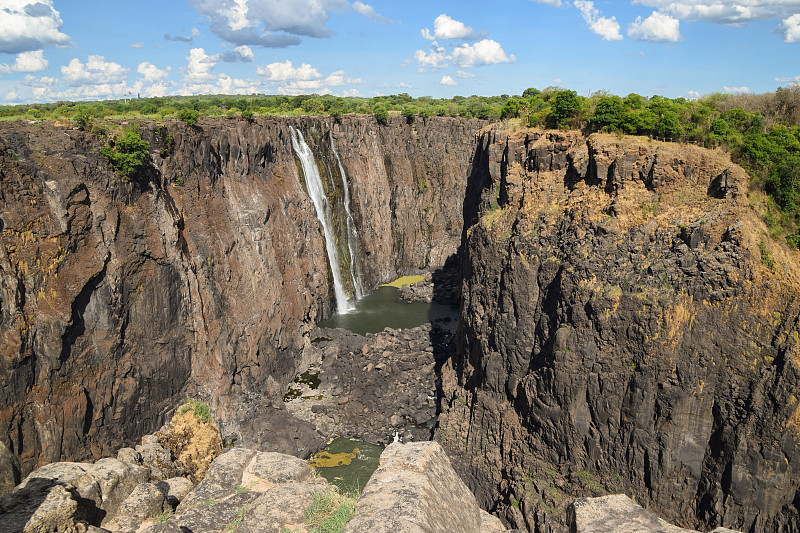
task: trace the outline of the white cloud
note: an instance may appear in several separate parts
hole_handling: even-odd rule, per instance
[[[355,1],[351,6],[353,10],[374,22],[379,22],[385,24],[394,24],[394,21],[377,13],[371,5],[363,3],[359,1]]]
[[[668,15],[655,11],[650,16],[645,19],[639,16],[635,21],[628,26],[627,35],[633,39],[639,41],[664,42],[675,42],[680,40],[679,20]]]
[[[228,51],[208,57],[205,61],[214,63],[221,62],[233,63],[240,62],[251,62],[255,60],[255,56],[251,48],[245,45],[241,45],[235,47],[232,51]]]
[[[475,40],[482,37],[471,28],[467,26],[463,23],[452,18],[445,14],[440,14],[434,21],[434,31],[432,34],[427,27],[420,31],[423,38],[431,40],[445,39]]]
[[[18,93],[17,93],[13,90],[11,90],[5,94],[5,100],[11,102],[16,101],[18,97]]]
[[[134,43],[130,45],[130,48],[136,49],[140,49],[144,47],[144,44],[140,42],[136,43]]]
[[[457,77],[466,79],[467,78],[472,78],[476,76],[475,74],[461,70],[457,70],[456,75]]]
[[[574,4],[579,10],[590,29],[604,40],[620,40],[623,38],[620,32],[620,25],[616,21],[615,17],[608,18],[602,17],[600,11],[594,7],[593,2],[588,0],[575,0]]]
[[[104,56],[96,55],[89,55],[86,64],[81,63],[77,58],[73,58],[68,65],[61,67],[64,82],[68,85],[74,87],[78,87],[88,85],[112,85],[124,83],[130,70],[117,63],[105,61]]]
[[[716,23],[737,25],[759,20],[767,20],[787,17],[796,14],[800,11],[800,2],[796,0],[745,0],[731,1],[713,0],[709,1],[641,0],[635,0],[634,3],[656,8],[660,11],[668,13],[684,21],[703,21]]]
[[[238,0],[192,0],[192,5],[197,12],[207,16],[210,21],[210,30],[219,37],[231,43],[269,47],[285,47],[301,43],[300,37],[310,37],[319,38],[330,37],[333,33],[327,25],[331,11],[347,10],[349,6],[347,0]]]
[[[690,90],[688,91],[687,92],[687,96],[688,95],[690,99],[696,99],[700,97],[701,96],[699,92],[698,91]]]
[[[55,10],[52,4],[52,0],[3,0],[0,10],[0,53],[18,54],[22,52],[41,50],[50,46],[65,47],[71,44],[68,36],[60,31],[63,24],[59,12]]]
[[[166,79],[169,75],[172,67],[168,66],[163,70],[148,62],[141,62],[137,68],[137,73],[142,77],[141,79],[146,83],[154,83]]]
[[[724,86],[724,91],[727,93],[733,93],[735,94],[748,93],[752,91],[747,87],[745,86],[739,87],[734,87]]]
[[[258,67],[257,74],[264,76],[269,80],[277,81],[296,80],[311,80],[321,78],[321,74],[309,64],[304,63],[300,67],[295,68],[289,59],[284,62],[278,62],[267,65],[264,67]]]
[[[427,69],[435,70],[446,67],[450,58],[446,53],[446,49],[440,46],[434,40],[427,54],[422,50],[417,50],[414,55],[414,57],[420,65],[420,71]]]
[[[398,88],[412,89],[413,87],[412,85],[405,82],[401,82],[396,85],[397,89]]]
[[[361,94],[359,90],[354,88],[355,89],[348,89],[343,91],[342,94],[343,97],[357,97],[361,96]]]
[[[190,50],[190,55],[186,57],[188,62],[187,67],[182,69],[184,81],[190,84],[199,84],[207,82],[215,78],[211,71],[216,64],[205,52],[204,48],[194,48]]]
[[[332,87],[363,83],[361,78],[348,78],[343,70],[336,71],[325,77],[315,68],[308,64],[303,64],[295,68],[291,61],[276,62],[257,69],[258,74],[263,76],[270,82],[282,82],[278,89],[281,94],[305,94],[315,92],[321,94],[329,94]]]
[[[797,76],[785,77],[776,77],[775,76],[774,81],[781,83],[800,83],[800,75]]]
[[[779,31],[783,32],[784,36],[784,42],[791,43],[800,41],[800,14],[795,14],[782,21],[778,28]]]
[[[444,75],[438,83],[442,85],[451,86],[457,86],[458,84],[452,77],[448,75]]]
[[[50,63],[44,58],[42,49],[37,51],[23,52],[17,55],[14,63],[10,65],[6,64],[0,64],[0,73],[18,73],[39,72],[47,69]]]
[[[561,0],[532,0],[532,1],[540,3],[542,3],[555,7],[560,7],[562,4]]]
[[[508,56],[500,44],[493,40],[485,39],[471,45],[464,44],[456,47],[453,52],[452,57],[453,63],[461,67],[471,67],[491,64],[516,62],[516,58],[513,54]]]

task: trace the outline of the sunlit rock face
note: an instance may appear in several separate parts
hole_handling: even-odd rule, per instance
[[[480,156],[475,157],[465,207],[462,308],[456,355],[443,369],[444,406],[437,435],[484,507],[495,511],[512,525],[538,531],[565,526],[565,507],[573,498],[624,492],[663,518],[686,528],[707,530],[720,525],[744,531],[796,531],[800,525],[796,504],[798,484],[797,355],[799,311],[797,253],[774,243],[748,205],[746,174],[723,154],[685,145],[651,142],[646,139],[558,132],[519,131],[509,134],[486,131],[481,137]]]
[[[481,121],[440,118],[420,119],[411,124],[398,118],[381,127],[370,117],[302,118],[206,119],[191,127],[174,121],[161,125],[142,123],[141,133],[152,149],[143,169],[127,183],[114,173],[99,152],[107,138],[67,127],[13,123],[0,124],[0,376],[0,439],[21,462],[21,475],[46,462],[105,456],[161,425],[165,413],[190,394],[210,401],[227,441],[303,455],[319,444],[313,427],[291,419],[282,402],[285,386],[300,365],[305,333],[336,307],[322,229],[315,215],[291,141],[290,126],[302,132],[330,186],[327,192],[334,206],[342,206],[341,173],[348,179],[351,217],[358,232],[363,285],[369,289],[412,268],[439,265],[457,249],[463,226],[462,204]]]

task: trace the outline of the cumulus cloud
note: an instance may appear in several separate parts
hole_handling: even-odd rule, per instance
[[[645,19],[639,16],[635,21],[628,26],[627,35],[633,39],[639,41],[664,42],[675,42],[680,40],[679,20],[668,15],[655,11]]]
[[[283,62],[276,62],[257,69],[258,74],[264,76],[268,81],[281,83],[277,90],[282,94],[292,94],[290,95],[313,93],[328,94],[332,91],[328,88],[361,83],[364,81],[359,78],[348,78],[343,70],[336,71],[324,77],[317,69],[305,63],[296,68],[290,60]]]
[[[0,53],[18,54],[23,52],[41,50],[45,48],[54,46],[63,48],[71,44],[69,37],[60,31],[63,24],[59,12],[54,9],[51,0],[3,0],[3,6],[0,10]]]
[[[371,5],[365,4],[359,1],[355,1],[351,6],[353,10],[374,22],[379,22],[383,24],[394,24],[394,21],[377,13]]]
[[[361,96],[361,94],[359,90],[354,88],[353,89],[349,89],[345,90],[342,92],[342,96],[347,97],[357,97]]]
[[[130,70],[117,63],[105,61],[104,56],[96,55],[89,55],[86,63],[81,63],[80,59],[74,58],[66,65],[61,67],[64,82],[68,85],[74,87],[79,87],[89,85],[111,85],[124,83]]]
[[[800,14],[795,14],[785,19],[784,19],[778,27],[778,30],[784,34],[784,42],[791,43],[800,41]]]
[[[443,39],[476,40],[482,36],[475,32],[472,28],[467,26],[463,23],[452,18],[445,14],[440,14],[434,21],[434,30],[432,34],[428,27],[421,30],[421,35],[426,39],[432,40]]]
[[[448,75],[444,75],[438,83],[442,85],[451,86],[457,86],[458,84],[452,77]]]
[[[467,78],[471,78],[475,77],[475,74],[461,70],[459,70],[455,73],[457,77],[466,79]]]
[[[169,75],[172,67],[168,66],[164,69],[160,69],[151,63],[147,62],[141,62],[137,68],[137,72],[141,77],[142,80],[147,83],[154,83],[166,79]]]
[[[17,55],[14,63],[10,65],[6,64],[0,64],[0,73],[25,73],[42,71],[47,69],[49,65],[48,60],[44,58],[42,49],[37,51],[23,52]]]
[[[130,48],[136,49],[140,49],[144,47],[144,44],[140,42],[136,43],[134,43],[130,45]]]
[[[265,77],[269,80],[276,81],[299,80],[311,80],[320,78],[321,74],[309,64],[304,63],[299,67],[295,68],[289,59],[284,62],[278,62],[257,68],[257,73]]]
[[[700,97],[701,96],[699,92],[698,91],[690,90],[688,91],[687,92],[687,96],[688,95],[690,99],[696,99]]]
[[[192,5],[195,11],[208,17],[211,31],[223,40],[240,45],[255,45],[267,47],[284,47],[300,44],[300,37],[324,38],[333,35],[327,25],[331,11],[346,10],[350,6],[346,0],[294,0],[290,2],[283,0],[192,0]]]
[[[183,78],[186,83],[195,84],[207,83],[216,77],[210,72],[216,64],[206,53],[203,48],[194,48],[190,50],[190,55],[186,57],[187,61],[187,67],[181,69],[183,74]]]
[[[427,69],[436,70],[448,66],[448,62],[451,58],[446,52],[445,48],[440,46],[435,40],[427,53],[422,50],[417,50],[414,55],[414,57],[420,65],[420,72],[424,71]]]
[[[215,63],[220,62],[234,63],[239,62],[251,62],[255,60],[255,56],[251,48],[245,45],[235,47],[232,51],[228,51],[208,57],[206,61]]]
[[[532,1],[549,5],[555,7],[560,7],[562,4],[561,0],[532,0]]]
[[[594,5],[592,1],[586,0],[575,0],[574,5],[581,13],[585,21],[589,26],[590,29],[604,40],[620,40],[623,38],[620,32],[620,26],[614,17],[609,18],[601,16],[600,12]]]
[[[781,83],[800,83],[800,75],[797,76],[783,77],[776,77],[775,76],[774,81]]]
[[[748,93],[752,91],[746,86],[736,87],[723,86],[725,92],[728,93],[733,93],[735,94]]]
[[[516,62],[516,57],[512,54],[507,54],[498,42],[490,39],[484,39],[473,44],[462,44],[455,47],[450,55],[446,49],[434,41],[427,53],[421,50],[417,50],[414,56],[420,66],[419,71],[436,70],[450,66],[450,62],[459,67],[466,68],[492,64]],[[459,77],[469,77],[468,73],[464,73]]]
[[[472,67],[490,64],[507,63],[515,62],[516,58],[513,54],[509,55],[503,50],[500,44],[493,40],[489,39],[484,39],[472,45],[465,44],[458,46],[453,50],[452,59],[454,64],[461,67]]]
[[[642,0],[635,0],[635,3],[655,8],[684,21],[702,21],[723,24],[731,24],[736,25],[759,20],[767,20],[787,17],[796,14],[800,11],[800,2],[796,0],[750,0],[728,1],[712,0],[708,1]]]

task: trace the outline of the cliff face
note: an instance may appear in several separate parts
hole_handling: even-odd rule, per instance
[[[329,269],[322,235],[291,144],[290,125],[306,134],[322,165],[331,163],[331,134],[350,182],[353,214],[359,229],[367,287],[410,267],[440,262],[457,246],[466,173],[475,148],[478,122],[426,118],[410,126],[398,121],[382,127],[369,118],[345,118],[335,124],[312,118],[210,121],[197,126],[144,124],[142,134],[153,149],[142,173],[130,183],[123,183],[97,151],[105,142],[92,134],[52,126],[11,123],[0,124],[0,377],[0,439],[22,460],[23,474],[44,462],[101,456],[158,427],[178,395],[196,394],[210,400],[228,438],[301,454],[309,445],[310,429],[290,422],[280,397],[298,365],[305,332],[333,309]]]
[[[462,309],[456,357],[443,368],[443,410],[436,436],[456,458],[480,502],[516,526],[542,531],[565,524],[564,509],[572,498],[624,491],[668,520],[690,527],[709,528],[718,525],[752,531],[798,531],[798,459],[798,324],[799,310],[797,254],[773,245],[747,203],[745,173],[721,154],[693,147],[606,136],[524,131],[507,135],[485,131],[468,186],[477,196],[465,202]]]

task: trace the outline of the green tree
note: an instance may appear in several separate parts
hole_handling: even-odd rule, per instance
[[[325,111],[325,106],[322,101],[317,98],[313,97],[302,101],[301,107],[306,113],[311,114],[323,114]]]
[[[100,149],[100,153],[108,158],[111,167],[123,177],[123,181],[128,181],[142,165],[150,149],[150,145],[141,138],[138,127],[134,126],[127,129],[123,136],[112,140],[105,146]]]
[[[567,90],[563,90],[555,93],[551,100],[551,108],[550,119],[554,126],[560,128],[566,126],[569,119],[575,115],[580,110],[581,100],[575,91]]]
[[[388,122],[388,112],[385,107],[379,106],[374,108],[374,115],[377,122],[382,125],[386,125]]]
[[[605,128],[611,131],[616,131],[620,129],[625,119],[625,109],[623,101],[619,96],[601,96],[597,102],[594,113],[591,118],[592,124],[598,128]]]
[[[200,116],[200,111],[188,107],[178,110],[177,117],[188,125],[192,126],[196,124]]]

